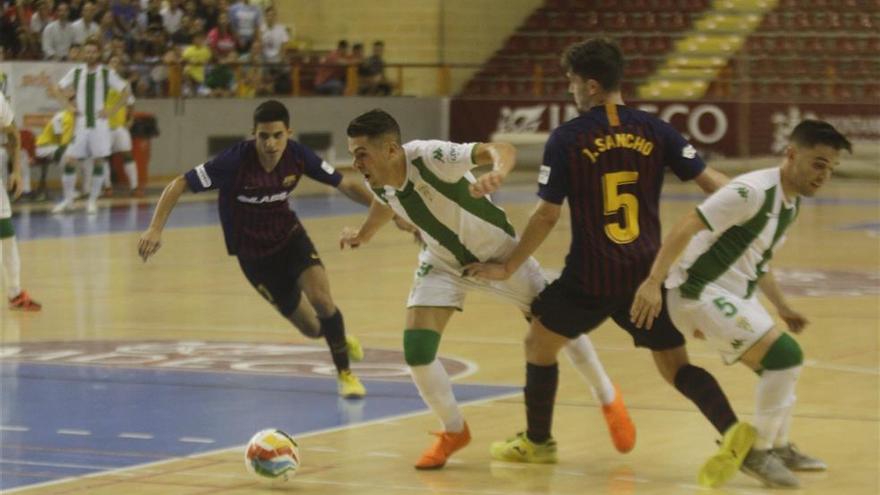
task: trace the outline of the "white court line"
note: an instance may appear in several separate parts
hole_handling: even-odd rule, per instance
[[[117,467],[115,466],[85,465],[80,464],[41,462],[31,461],[13,460],[0,458],[0,464],[5,464],[26,465],[35,466],[54,467],[91,470],[114,469]]]
[[[215,443],[215,439],[200,437],[182,437],[177,440],[180,442],[189,443],[210,444]]]
[[[42,487],[52,486],[80,479],[93,478],[108,475],[123,475],[129,472],[163,465],[184,460],[192,460],[227,452],[241,451],[245,448],[245,444],[217,449],[187,456],[171,458],[152,462],[114,469],[78,476],[74,476],[20,487],[7,490],[3,493],[10,494]],[[382,423],[383,421],[403,419],[431,414],[429,410],[421,410],[369,421],[353,425],[342,425],[323,429],[296,436],[297,439],[306,438],[338,431],[349,430]],[[460,406],[465,406],[471,404],[478,404],[518,396],[522,394],[520,390],[492,397],[472,401],[460,402]],[[504,492],[467,492],[471,493],[484,493],[488,495],[517,495],[513,492],[506,491]],[[425,487],[412,487],[411,489],[426,491]],[[306,478],[299,477],[296,482],[303,482]]]
[[[118,438],[130,439],[134,439],[149,440],[154,438],[154,435],[146,433],[130,433],[126,432],[118,434]]]
[[[332,453],[339,452],[339,450],[335,448],[329,447],[322,447],[318,446],[316,447],[310,447],[304,448],[304,450],[311,451]]]
[[[400,458],[402,454],[387,452],[370,452],[366,454],[369,457],[396,458]]]
[[[29,427],[22,426],[4,425],[0,425],[0,431],[14,431],[23,432],[30,431]]]
[[[88,430],[72,429],[59,429],[55,432],[60,435],[86,436],[90,436],[92,432]]]

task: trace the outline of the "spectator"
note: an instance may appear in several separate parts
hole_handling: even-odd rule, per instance
[[[69,8],[67,4],[62,3],[57,6],[56,13],[57,19],[49,23],[42,32],[42,48],[45,60],[63,60],[74,42],[75,32],[68,21],[69,17]]]
[[[197,18],[204,20],[205,31],[208,32],[217,26],[220,11],[217,5],[217,0],[201,0],[197,6]]]
[[[101,28],[95,20],[96,8],[93,2],[88,2],[83,5],[81,18],[71,23],[71,27],[74,32],[74,42],[83,45],[86,39],[93,36],[97,36],[100,32]]]
[[[239,0],[229,8],[229,13],[230,21],[239,43],[239,50],[243,52],[249,50],[250,44],[258,33],[262,15],[260,8],[250,4],[250,0]]]
[[[27,34],[26,24],[21,14],[21,9],[14,5],[8,5],[2,4],[0,8],[2,8],[2,12],[0,12],[0,43],[10,58],[16,58],[23,51],[29,43],[30,38],[27,36],[22,36],[22,33]]]
[[[150,30],[159,29],[164,29],[163,22],[163,18],[160,11],[161,5],[161,0],[149,0],[147,7],[138,17],[138,23],[141,33],[145,33]]]
[[[157,96],[155,84],[151,77],[151,73],[152,67],[146,63],[146,51],[143,43],[136,43],[132,56],[132,62],[130,66],[132,72],[131,87],[133,92],[136,97],[150,97]]]
[[[103,46],[107,46],[115,38],[120,37],[124,37],[126,33],[122,32],[117,25],[112,11],[108,10],[100,16],[99,31],[96,35]]]
[[[237,97],[251,98],[258,96],[265,96],[271,94],[273,89],[273,81],[268,68],[264,66],[263,52],[264,52],[260,39],[255,39],[252,43],[249,51],[239,57],[239,75],[236,90]]]
[[[237,56],[233,50],[221,57],[218,57],[217,62],[207,69],[205,77],[205,85],[210,91],[210,95],[216,97],[233,97],[236,84],[234,75],[233,66],[236,62]]]
[[[56,8],[58,3],[67,3],[69,10],[69,20],[72,21],[80,18],[82,13],[83,0],[64,0],[56,3]],[[101,10],[100,8],[96,9],[100,12]]]
[[[183,15],[179,29],[171,34],[170,38],[173,45],[178,46],[187,46],[192,44],[192,26],[194,21],[193,18],[188,15]]]
[[[198,18],[198,6],[196,0],[185,0],[182,6],[185,15],[188,15],[194,18]]]
[[[346,65],[349,59],[348,44],[347,40],[340,40],[337,45],[336,49],[328,54],[323,58],[315,76],[315,90],[318,94],[327,95],[342,95],[345,87],[345,77]]]
[[[51,0],[38,0],[36,4],[37,10],[31,17],[29,25],[31,33],[35,36],[39,37],[44,29],[53,19],[51,11],[52,9]]]
[[[227,13],[221,12],[218,17],[218,25],[208,33],[208,44],[211,48],[214,54],[215,58],[220,59],[225,58],[228,54],[236,49],[237,45],[237,40],[233,32],[229,21],[229,17]]]
[[[211,61],[212,57],[211,49],[206,45],[206,37],[203,32],[199,32],[194,35],[192,44],[183,49],[182,60],[185,64],[183,72],[185,83],[184,90],[186,95],[200,95],[205,81],[205,64]]]
[[[168,34],[174,33],[178,30],[182,20],[183,15],[183,11],[181,8],[181,0],[170,0],[168,7],[160,12],[163,19],[163,27]]]
[[[139,12],[139,8],[135,1],[136,0],[115,0],[110,9],[113,13],[117,23],[122,30],[128,34],[134,32],[137,22]]]
[[[384,96],[390,95],[392,87],[385,75],[384,46],[384,42],[380,41],[374,41],[372,48],[372,54],[360,64],[358,71],[360,78],[360,83],[359,94],[363,95]]]
[[[262,53],[264,61],[268,63],[280,63],[284,54],[284,50],[291,37],[290,30],[285,26],[276,23],[277,15],[275,8],[270,6],[265,11],[265,23],[261,28]]]

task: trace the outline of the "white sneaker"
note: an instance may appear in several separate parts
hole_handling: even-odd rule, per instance
[[[789,488],[798,488],[800,485],[799,481],[795,476],[785,465],[782,460],[778,457],[770,450],[760,450],[752,449],[746,457],[740,469],[745,473],[760,481],[765,485],[770,487]]]
[[[96,203],[94,202],[88,202],[87,205],[86,210],[87,214],[92,215],[94,215],[98,213],[98,208]]]
[[[771,449],[774,454],[781,459],[786,466],[793,471],[823,471],[827,470],[827,464],[823,461],[817,458],[804,454],[797,449],[794,444],[790,443],[785,446]]]
[[[66,200],[62,200],[61,202],[56,204],[51,210],[51,213],[56,214],[67,212],[72,210],[72,202]]]

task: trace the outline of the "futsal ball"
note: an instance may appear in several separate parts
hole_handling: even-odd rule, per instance
[[[278,429],[271,428],[257,432],[248,443],[245,455],[245,464],[248,471],[258,477],[265,479],[285,481],[293,477],[300,465],[301,459],[297,442],[288,434]]]

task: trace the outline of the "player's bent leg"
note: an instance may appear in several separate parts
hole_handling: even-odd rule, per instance
[[[601,403],[603,416],[608,427],[615,448],[622,453],[627,453],[634,448],[636,437],[636,428],[628,412],[619,388],[613,384],[607,375],[589,338],[584,334],[567,343],[563,348],[564,353],[579,372],[590,384],[594,395]]]
[[[403,337],[404,357],[410,368],[412,378],[422,398],[442,423],[444,430],[433,434],[438,438],[421,454],[414,467],[422,470],[442,468],[453,453],[469,444],[471,439],[469,429],[457,404],[449,377],[439,360],[436,358],[442,332],[455,309],[446,307],[415,307],[407,309],[407,327]]]

